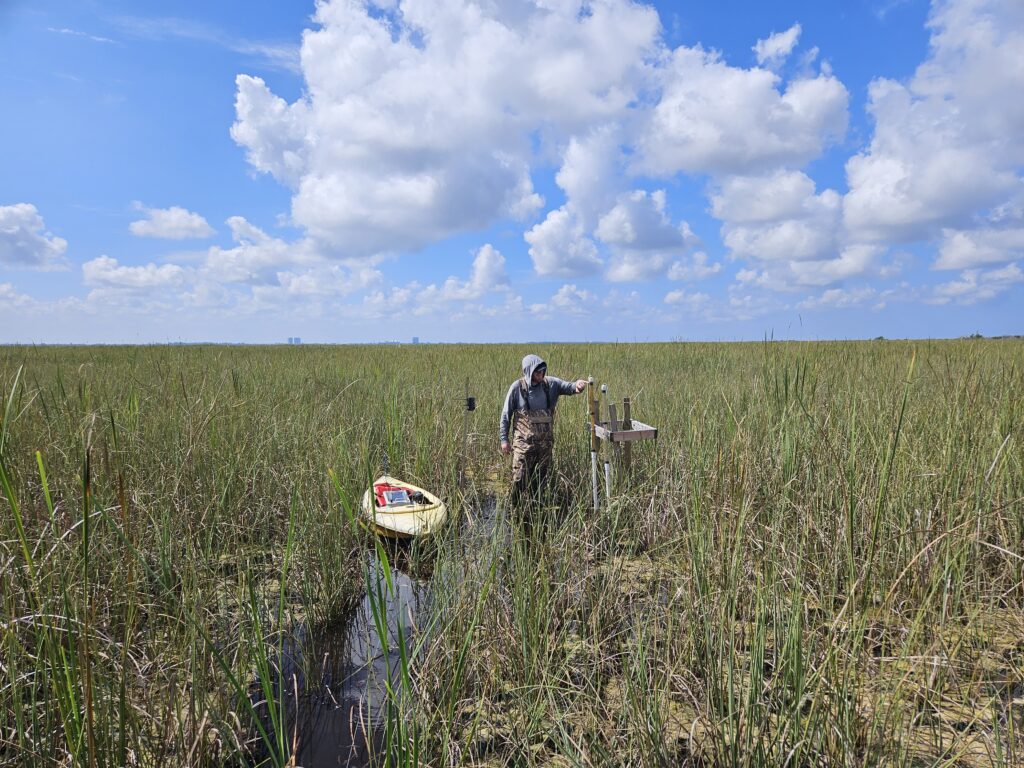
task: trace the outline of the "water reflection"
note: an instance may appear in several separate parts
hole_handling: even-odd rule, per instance
[[[400,636],[404,636],[407,649],[411,649],[428,608],[430,584],[424,579],[416,578],[394,565],[396,558],[390,556],[393,591],[386,586],[382,565],[374,551],[367,554],[368,586],[380,585],[387,628],[387,643],[382,642],[375,624],[371,599],[367,594],[347,622],[312,631],[300,626],[286,644],[282,676],[285,698],[293,703],[288,721],[288,742],[295,742],[295,763],[306,768],[333,766],[364,766],[369,764],[372,753],[379,752],[386,709],[387,684],[389,680],[398,688],[400,676]]]

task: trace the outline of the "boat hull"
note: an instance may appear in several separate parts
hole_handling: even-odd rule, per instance
[[[363,496],[361,506],[361,518],[363,523],[380,535],[398,539],[408,539],[429,536],[443,525],[447,517],[447,507],[438,497],[428,491],[412,484],[384,474],[375,480],[371,487],[367,489]],[[409,496],[421,494],[425,503],[386,504],[382,506],[377,502],[379,498],[378,491],[380,487],[406,490]]]

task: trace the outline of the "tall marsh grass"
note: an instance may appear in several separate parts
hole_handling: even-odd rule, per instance
[[[454,512],[449,528],[412,557],[432,570],[431,616],[403,649],[391,692],[380,761],[400,765],[1020,765],[1024,760],[1024,463],[1020,422],[1024,406],[1024,346],[1019,341],[569,345],[536,349],[564,379],[594,374],[617,401],[628,394],[636,417],[659,428],[658,443],[636,446],[631,476],[620,476],[610,503],[592,511],[583,397],[560,403],[553,493],[525,529],[504,503],[507,461],[497,454],[496,413],[526,347],[0,348],[3,421],[0,431],[0,622],[0,765],[287,764],[303,726],[279,700],[289,681],[274,678],[287,631],[297,623],[325,626],[341,619],[367,591],[381,603],[390,584],[364,572],[366,537],[346,516],[387,453],[394,473],[442,493]],[[459,486],[465,379],[481,408],[471,416],[464,484]]]

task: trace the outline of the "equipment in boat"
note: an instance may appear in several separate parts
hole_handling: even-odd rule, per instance
[[[422,488],[385,474],[375,480],[364,494],[361,506],[362,520],[377,533],[391,538],[412,538],[430,535],[443,525],[447,516],[447,507],[437,496]]]

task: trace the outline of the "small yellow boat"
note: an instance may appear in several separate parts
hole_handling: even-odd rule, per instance
[[[447,516],[447,507],[437,496],[412,484],[387,475],[381,475],[364,494],[361,505],[361,513],[364,521],[378,533],[387,537],[404,539],[430,535],[443,525]]]

